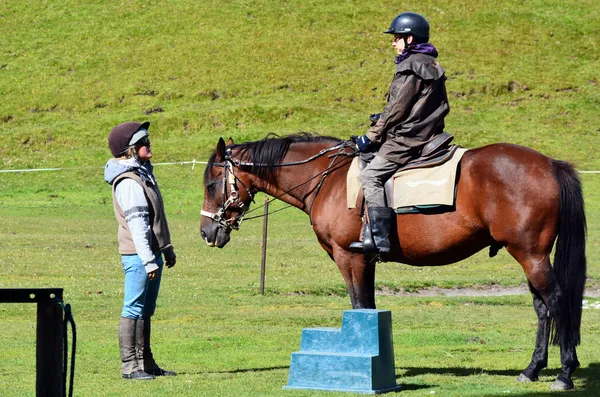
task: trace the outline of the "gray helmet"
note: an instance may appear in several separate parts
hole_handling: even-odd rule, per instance
[[[430,29],[428,21],[422,15],[411,12],[404,12],[395,17],[388,30],[383,33],[390,34],[409,34],[413,36],[418,40],[427,42],[429,39],[429,29]]]

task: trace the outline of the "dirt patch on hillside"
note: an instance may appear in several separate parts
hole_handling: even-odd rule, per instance
[[[432,288],[423,289],[416,291],[406,291],[402,290],[398,291],[385,288],[376,292],[377,295],[400,296],[429,297],[441,296],[450,297],[482,297],[505,296],[525,294],[530,294],[528,287],[525,284],[517,287],[485,286],[479,286],[471,288],[459,288],[445,289],[436,287]],[[584,296],[597,298],[600,297],[600,288],[585,289]]]

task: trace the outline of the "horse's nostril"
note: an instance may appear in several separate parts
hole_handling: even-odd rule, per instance
[[[201,231],[201,235],[202,239],[206,239],[206,234],[202,229]]]

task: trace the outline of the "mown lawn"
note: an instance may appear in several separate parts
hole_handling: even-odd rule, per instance
[[[233,0],[156,2],[144,0],[122,2],[59,0],[34,2],[0,2],[0,171],[29,168],[68,167],[58,172],[0,173],[0,288],[64,287],[66,301],[72,304],[79,332],[75,395],[88,396],[215,396],[314,395],[318,393],[280,390],[287,381],[290,353],[298,349],[302,327],[340,326],[342,311],[351,308],[342,278],[313,235],[306,215],[292,208],[270,217],[266,293],[259,295],[261,220],[246,222],[224,250],[210,249],[199,238],[199,214],[202,198],[202,166],[166,166],[155,169],[165,197],[179,264],[166,272],[154,326],[156,352],[163,366],[180,372],[178,377],[145,384],[120,380],[117,335],[123,281],[119,262],[109,188],[102,181],[102,168],[109,154],[105,138],[111,127],[129,120],[150,120],[155,162],[206,160],[220,136],[238,142],[262,139],[269,131],[281,134],[310,131],[343,138],[366,131],[369,114],[381,111],[394,66],[389,37],[381,33],[399,11],[412,10],[426,15],[432,26],[432,38],[446,72],[451,111],[445,124],[461,146],[472,147],[501,141],[526,145],[552,157],[573,162],[579,170],[600,170],[599,94],[598,83],[599,9],[594,1],[537,0],[488,2],[474,0],[405,2],[375,1]],[[535,337],[535,316],[528,296],[485,298],[409,297],[378,295],[378,308],[392,310],[398,382],[406,396],[544,396],[559,367],[557,348],[551,349],[550,368],[537,384],[521,385],[513,380],[528,363]],[[525,281],[521,267],[504,251],[491,260],[484,251],[458,264],[445,267],[413,268],[398,264],[381,264],[377,271],[377,289],[387,291],[415,291],[429,287],[457,288],[522,285]],[[35,388],[35,306],[1,304],[0,309],[0,396],[33,396]],[[599,310],[585,310],[575,395],[597,396],[600,384]],[[588,288],[600,288],[600,174],[583,174],[588,222]]]
[[[95,396],[154,395],[220,395],[225,396],[316,395],[308,391],[285,391],[280,388],[287,383],[290,353],[299,350],[301,330],[308,327],[340,327],[342,312],[351,308],[338,270],[317,244],[305,214],[292,208],[270,216],[266,288],[265,296],[258,294],[262,221],[247,221],[225,249],[208,248],[199,237],[199,211],[202,198],[200,167],[192,171],[190,166],[162,166],[156,170],[163,187],[178,255],[178,266],[165,272],[154,328],[156,354],[164,367],[179,371],[180,376],[148,383],[132,383],[120,380],[117,331],[122,296],[122,276],[116,251],[115,228],[108,186],[98,182],[102,169],[92,170],[82,179],[70,171],[2,176],[11,193],[0,196],[3,237],[0,243],[0,263],[4,276],[0,281],[1,288],[56,287],[65,288],[65,301],[71,303],[78,329],[75,395]],[[530,397],[547,391],[560,366],[557,348],[551,348],[550,367],[536,384],[522,385],[513,380],[528,363],[535,339],[536,321],[529,296],[467,298],[432,297],[426,298],[378,295],[378,308],[392,311],[397,377],[405,395],[481,396],[517,395]],[[505,253],[490,260],[484,252],[455,265],[437,268],[414,268],[398,264],[383,264],[378,267],[377,282],[379,287],[413,290],[429,286],[448,287],[484,287],[490,284],[514,286],[525,282],[521,268]],[[2,304],[0,308],[2,323],[0,373],[0,396],[34,395],[35,385],[35,305]],[[582,367],[575,373],[576,395],[593,396],[598,387],[600,347],[595,342],[600,335],[600,310],[584,310],[582,346],[578,349]],[[589,287],[597,287],[597,280],[598,202],[593,195],[600,185],[596,175],[583,175],[590,226],[588,250],[590,273]]]

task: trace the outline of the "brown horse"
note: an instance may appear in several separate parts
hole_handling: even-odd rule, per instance
[[[567,163],[551,159],[531,149],[509,144],[494,144],[467,151],[461,161],[455,206],[449,211],[431,214],[405,214],[397,216],[397,235],[391,238],[392,250],[384,260],[419,266],[433,266],[449,264],[462,260],[487,247],[492,257],[503,246],[521,265],[528,280],[538,321],[536,345],[531,362],[517,379],[524,382],[537,380],[541,370],[547,366],[549,340],[560,345],[562,369],[552,389],[573,389],[571,375],[579,364],[575,350],[580,341],[582,302],[586,273],[585,243],[586,225],[581,185],[575,170]],[[346,175],[355,152],[351,143],[328,137],[300,134],[286,137],[269,136],[260,141],[235,145],[231,139],[227,144],[221,139],[206,168],[201,237],[211,246],[223,247],[229,240],[231,230],[238,228],[238,220],[244,215],[256,192],[264,192],[303,210],[309,215],[315,233],[322,247],[336,263],[347,285],[353,308],[375,308],[375,261],[348,249],[350,243],[359,239],[362,221],[358,209],[346,209],[346,179]],[[556,248],[553,267],[549,258],[556,239]]]

